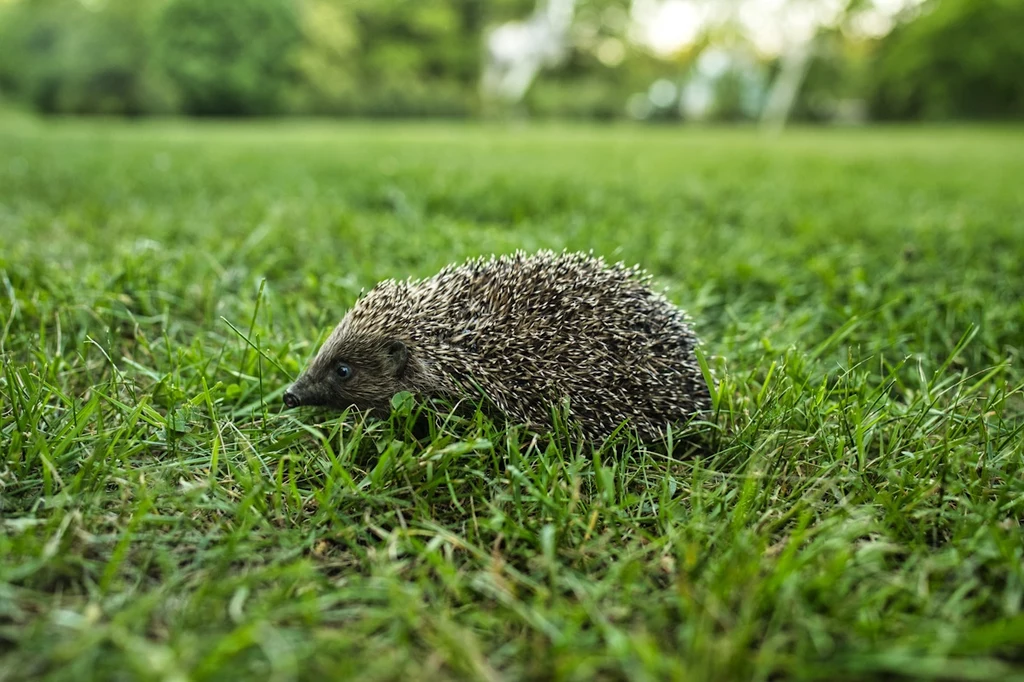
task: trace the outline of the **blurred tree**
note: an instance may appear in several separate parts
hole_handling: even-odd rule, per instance
[[[40,112],[127,115],[173,112],[197,115],[266,115],[280,113],[381,116],[466,116],[481,110],[479,94],[485,52],[484,38],[493,28],[528,19],[539,5],[533,0],[0,0],[0,88],[5,98],[21,99]],[[1024,117],[1024,43],[1017,34],[1024,21],[1024,0],[928,0],[889,36],[880,40],[846,30],[859,14],[878,16],[881,5],[894,7],[892,0],[833,0],[827,13],[818,12],[816,0],[787,0],[780,5],[790,11],[817,14],[820,22],[806,59],[772,60],[761,53],[730,76],[714,79],[713,92],[703,94],[689,85],[704,48],[749,48],[750,36],[736,35],[744,7],[756,0],[704,0],[690,5],[708,10],[696,37],[673,52],[655,49],[647,34],[663,0],[577,0],[558,58],[545,66],[522,97],[521,109],[536,115],[611,118],[628,115],[649,119],[678,119],[685,100],[713,99],[707,116],[750,118],[750,74],[772,62],[777,84],[792,87],[773,89],[781,116],[826,121],[870,96],[873,113],[882,118]]]
[[[577,0],[574,7],[572,23],[563,55],[537,72],[536,77],[523,96],[523,105],[530,114],[542,116],[605,119],[619,118],[627,115],[627,103],[631,97],[646,98],[646,92],[654,82],[666,79],[674,80],[691,60],[690,54],[656,55],[632,38],[631,0]],[[678,118],[677,106],[657,107],[649,103],[645,118]],[[539,9],[546,4],[542,2],[529,5],[526,14],[535,6]]]
[[[128,115],[169,111],[174,108],[173,93],[153,67],[147,43],[153,4],[134,0],[107,0],[102,11],[92,11],[76,0],[32,0],[10,4],[0,17],[0,86],[44,113]]]
[[[195,115],[266,115],[282,112],[294,83],[297,70],[295,57],[302,40],[299,15],[292,0],[168,0],[157,26],[155,48],[157,60],[178,88],[184,113]]]
[[[352,8],[359,27],[359,68],[361,84],[359,99],[352,106],[353,113],[383,116],[396,115],[466,115],[472,111],[476,78],[480,67],[480,36],[483,18],[481,4],[475,0],[435,0],[431,2],[416,0],[352,0],[348,3]]]
[[[296,62],[303,84],[290,107],[295,110],[319,114],[329,114],[343,111],[358,91],[359,69],[359,35],[355,16],[348,4],[330,0],[306,0],[302,3],[301,24],[303,41],[298,51]]]
[[[881,44],[875,70],[877,77],[871,98],[872,113],[882,119],[1015,118],[1024,117],[1024,42],[1020,33],[1024,23],[1024,0],[931,0],[917,18],[895,29]]]
[[[791,113],[792,118],[805,121],[828,121],[842,115],[842,103],[860,102],[864,96],[870,74],[869,63],[871,43],[864,39],[853,39],[838,27],[830,27],[819,31],[815,43],[814,53]]]

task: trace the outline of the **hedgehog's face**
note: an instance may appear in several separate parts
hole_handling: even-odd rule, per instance
[[[405,378],[409,357],[407,345],[399,339],[365,338],[336,334],[332,334],[308,368],[284,394],[283,399],[287,407],[318,406],[341,410],[349,407],[381,413],[388,411],[392,396],[407,388]]]

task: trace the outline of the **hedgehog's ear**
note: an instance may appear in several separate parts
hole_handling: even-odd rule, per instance
[[[404,375],[408,359],[408,349],[405,343],[398,339],[391,341],[387,348],[391,372],[396,378],[400,378]]]

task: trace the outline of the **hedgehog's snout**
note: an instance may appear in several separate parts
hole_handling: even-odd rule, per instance
[[[309,402],[309,391],[306,385],[305,376],[302,376],[289,386],[284,393],[282,399],[286,407],[290,409],[298,407]]]

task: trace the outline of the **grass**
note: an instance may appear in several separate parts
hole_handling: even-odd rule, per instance
[[[1013,129],[798,131],[770,140],[751,131],[560,127],[495,128],[418,125],[87,123],[17,121],[0,132],[0,590],[0,680],[638,679],[1024,679],[1024,366],[1024,131]],[[389,276],[425,275],[469,255],[541,247],[583,249],[645,265],[693,317],[718,380],[715,411],[697,448],[562,447],[480,419],[410,436],[416,405],[400,404],[388,423],[281,409],[280,394],[363,287]]]

